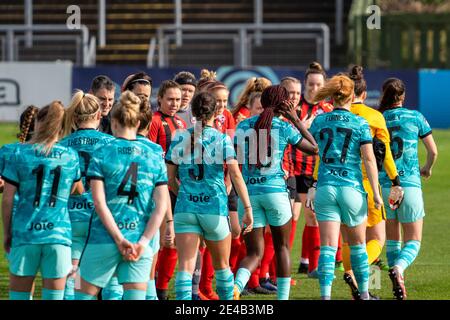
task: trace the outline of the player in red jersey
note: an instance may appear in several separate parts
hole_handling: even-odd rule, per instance
[[[232,114],[235,120],[236,125],[241,121],[249,117],[250,117],[249,102],[250,95],[254,92],[261,92],[266,88],[272,85],[271,81],[266,78],[262,77],[257,78],[253,77],[248,79],[244,88],[238,99],[238,101],[235,106],[231,111]]]
[[[302,252],[300,264],[298,271],[300,273],[308,273],[309,276],[316,277],[317,273],[318,260],[320,252],[320,238],[318,224],[314,212],[305,206],[307,192],[313,181],[312,175],[314,170],[315,160],[314,156],[307,155],[298,150],[295,150],[294,164],[295,168],[296,183],[297,193],[299,194],[304,211],[306,224],[303,231],[302,242]],[[333,105],[325,101],[314,101],[313,98],[319,89],[324,86],[326,78],[326,74],[320,63],[312,62],[305,74],[304,84],[305,88],[304,92],[301,96],[299,106],[297,112],[301,121],[309,128],[312,122],[318,114],[333,111]]]
[[[152,141],[158,144],[163,148],[164,152],[167,152],[176,130],[182,130],[186,129],[186,123],[180,118],[176,114],[180,107],[181,101],[181,88],[179,84],[171,80],[167,80],[162,83],[159,88],[158,97],[159,110],[154,113],[148,137]],[[163,223],[161,229],[162,245],[158,257],[158,262],[156,268],[156,286],[158,299],[163,300],[168,300],[168,288],[169,282],[173,275],[177,261],[177,253],[174,241],[174,229],[172,213],[176,200],[175,196],[170,192],[172,208],[169,208],[166,214],[166,223]]]

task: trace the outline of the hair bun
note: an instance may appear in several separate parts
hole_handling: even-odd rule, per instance
[[[363,67],[361,66],[356,65],[352,67],[349,74],[350,78],[355,81],[361,80],[364,78],[363,71]]]
[[[321,64],[317,62],[313,62],[309,65],[309,69],[314,70],[321,72],[325,71],[324,70]]]
[[[120,99],[120,103],[123,105],[128,107],[131,106],[136,107],[134,106],[139,106],[141,102],[140,98],[137,96],[132,92],[128,90],[121,94]]]
[[[200,73],[200,78],[202,79],[215,80],[216,78],[216,72],[205,69],[202,69]]]

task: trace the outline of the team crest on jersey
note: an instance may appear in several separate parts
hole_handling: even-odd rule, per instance
[[[180,128],[184,127],[184,126],[181,120],[179,119],[175,119],[176,122],[178,127],[182,127]]]
[[[190,124],[195,124],[197,122],[195,117],[192,117],[190,121],[192,123]]]
[[[317,109],[316,115],[319,115],[324,113],[323,109],[319,108],[320,109]]]

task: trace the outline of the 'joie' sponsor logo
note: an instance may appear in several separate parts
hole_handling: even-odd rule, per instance
[[[195,203],[209,203],[210,201],[210,196],[208,195],[203,194],[205,193],[200,193],[199,195],[195,195],[191,194],[189,195],[188,200]]]
[[[138,222],[134,221],[129,221],[127,218],[126,220],[117,222],[117,225],[120,230],[136,230],[138,225]]]
[[[54,224],[45,220],[41,222],[31,222],[30,226],[26,229],[29,231],[44,231],[51,230],[54,228]]]

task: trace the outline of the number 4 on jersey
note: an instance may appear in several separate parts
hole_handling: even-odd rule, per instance
[[[134,204],[134,198],[139,196],[138,192],[136,191],[137,185],[137,183],[138,163],[134,162],[132,162],[123,179],[118,189],[117,195],[122,196],[128,196],[128,205],[130,205]],[[129,191],[125,190],[125,188],[127,184],[130,179],[131,176],[131,182]]]

